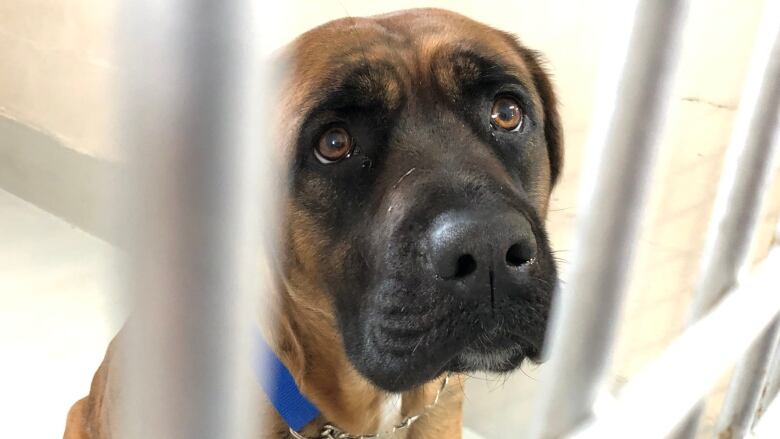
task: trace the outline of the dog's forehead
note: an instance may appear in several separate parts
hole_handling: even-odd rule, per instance
[[[469,75],[478,76],[481,69],[496,67],[513,77],[527,89],[535,107],[541,108],[541,101],[536,90],[529,67],[517,41],[510,35],[453,12],[436,9],[414,9],[371,17],[348,17],[327,23],[302,34],[281,52],[282,63],[286,66],[278,99],[279,143],[288,147],[307,115],[327,98],[331,92],[344,88],[344,79],[351,79],[350,87],[357,90],[356,97],[377,98],[392,107],[405,90],[412,93],[432,87],[434,82],[445,93],[455,93],[469,80]]]
[[[529,71],[523,58],[516,49],[517,44],[510,35],[455,13],[434,9],[417,9],[366,18],[344,18],[324,24],[302,35],[292,43],[286,52],[288,65],[287,90],[294,90],[292,103],[300,105],[324,88],[337,85],[357,67],[366,65],[371,67],[392,66],[400,75],[394,79],[419,84],[429,79],[431,73],[438,74],[447,86],[447,75],[452,76],[455,68],[462,75],[475,66],[468,63],[466,56],[456,60],[455,55],[477,53],[482,57],[492,60],[532,89]]]

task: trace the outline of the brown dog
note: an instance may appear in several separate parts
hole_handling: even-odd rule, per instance
[[[305,33],[282,52],[289,67],[278,106],[281,143],[288,159],[289,184],[279,265],[281,309],[273,348],[322,415],[301,432],[309,437],[316,436],[326,421],[353,435],[379,432],[420,411],[433,400],[445,374],[453,375],[435,406],[394,437],[423,438],[459,438],[461,429],[462,373],[478,370],[504,372],[516,368],[525,359],[538,360],[557,274],[543,225],[550,194],[562,165],[562,140],[555,96],[535,53],[521,46],[512,36],[448,11],[419,9],[366,18],[336,20]],[[95,376],[89,396],[75,404],[70,413],[65,434],[66,439],[112,438],[111,408],[121,385],[115,380],[114,346],[122,340],[117,336]],[[287,426],[270,408],[273,437],[288,437]],[[383,414],[382,405],[390,397],[402,399],[400,413]]]

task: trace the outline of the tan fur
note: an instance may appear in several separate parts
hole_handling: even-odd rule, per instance
[[[527,54],[509,48],[507,35],[450,12],[430,9],[421,9],[367,18],[347,18],[321,26],[301,36],[279,54],[289,68],[277,99],[281,129],[277,134],[282,156],[289,157],[304,113],[315,105],[325,89],[334,83],[332,57],[338,56],[341,64],[386,58],[392,55],[408,72],[398,83],[391,81],[380,85],[386,100],[391,103],[398,102],[402,87],[428,80],[431,71],[446,88],[457,88],[451,69],[438,62],[454,47],[466,40],[472,47],[490,52],[512,67],[533,93],[534,104],[544,109],[545,124],[555,125],[547,138],[553,150],[560,150],[560,128],[550,85],[540,68]],[[339,261],[348,249],[344,247],[329,248],[324,234],[308,216],[284,203],[290,231],[287,238],[288,254],[296,258],[297,264],[281,275],[277,325],[265,332],[275,350],[294,376],[302,391],[321,410],[322,416],[302,432],[315,437],[321,424],[328,421],[353,434],[377,433],[382,403],[387,396],[360,375],[347,359],[330,302],[322,287],[323,281],[318,274],[318,255],[327,254]],[[112,437],[111,412],[120,387],[116,381],[114,347],[122,339],[119,335],[109,348],[103,363],[95,375],[89,396],[75,403],[68,416],[64,439],[106,439]],[[462,426],[463,378],[454,375],[437,406],[425,414],[409,431],[395,436],[409,439],[460,438]],[[402,394],[402,414],[406,416],[419,413],[431,402],[440,384],[438,380]],[[287,437],[284,424],[269,404],[263,404],[260,416],[266,416],[272,433],[260,437]],[[384,44],[375,44],[365,51],[359,46],[363,43],[412,39],[416,49],[398,52]],[[545,212],[554,175],[535,198],[540,212]],[[377,87],[367,81],[365,88]]]

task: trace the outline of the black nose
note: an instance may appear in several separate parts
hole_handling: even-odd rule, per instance
[[[530,222],[520,212],[509,212],[491,215],[479,212],[455,212],[445,214],[437,218],[430,230],[429,236],[430,259],[436,276],[443,280],[459,280],[466,283],[468,289],[478,294],[487,287],[491,288],[508,283],[514,283],[527,276],[526,267],[535,261],[537,249],[536,241]]]

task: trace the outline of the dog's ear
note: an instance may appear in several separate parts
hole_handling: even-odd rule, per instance
[[[514,36],[509,35],[510,40],[529,68],[535,87],[541,98],[544,111],[544,130],[551,170],[551,186],[555,185],[560,175],[563,164],[563,134],[561,122],[558,110],[558,102],[549,75],[543,67],[545,62],[543,56],[538,52],[523,47]]]

